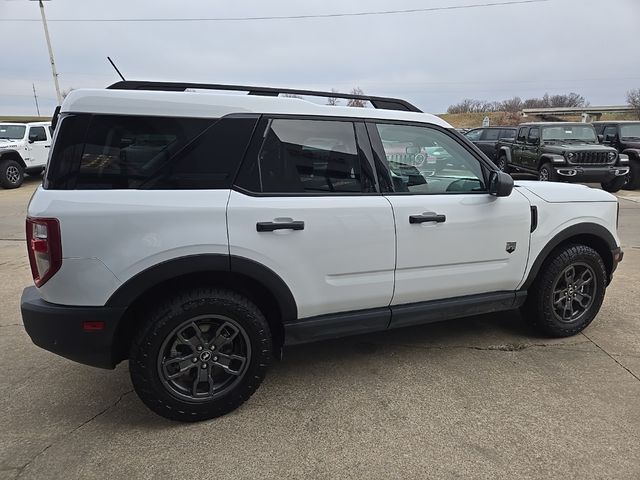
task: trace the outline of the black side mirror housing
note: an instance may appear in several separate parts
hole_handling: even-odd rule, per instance
[[[598,140],[599,143],[603,143],[604,139],[604,136],[601,134],[600,134],[597,136]]]
[[[491,171],[489,181],[489,193],[494,196],[499,197],[505,197],[510,195],[513,189],[514,185],[512,177],[508,174],[504,172],[500,171]]]
[[[31,137],[31,135],[28,139],[28,143],[34,143],[35,141],[35,137]]]

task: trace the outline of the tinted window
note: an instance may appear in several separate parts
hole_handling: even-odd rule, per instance
[[[526,140],[527,135],[529,127],[521,127],[518,132],[518,135],[517,140],[520,142],[525,142]]]
[[[500,131],[499,129],[485,129],[484,133],[482,137],[482,140],[487,141],[493,141],[498,140]]]
[[[538,127],[535,127],[530,129],[528,137],[528,143],[533,144],[537,143],[540,137],[540,132]]]
[[[47,139],[45,129],[44,127],[31,127],[29,133],[29,140],[37,142],[42,141],[46,141]]]
[[[597,140],[595,129],[590,125],[573,125],[569,124],[567,125],[560,125],[544,127],[542,131],[542,138],[545,140],[557,141],[568,140],[582,140],[592,142],[596,142]]]
[[[472,130],[464,134],[470,141],[476,141],[480,140],[481,134],[482,136],[483,129],[475,129],[477,130]]]
[[[92,189],[180,189],[229,188],[251,136],[257,117],[227,117],[220,120],[158,117],[102,115],[72,115],[62,119],[52,155],[45,185],[49,188]]]
[[[516,129],[504,129],[500,131],[500,138],[503,139],[515,139],[516,135]]]
[[[437,194],[446,193],[477,192],[485,190],[482,169],[478,160],[451,136],[432,128],[389,124],[378,124],[377,128],[383,147],[387,166],[391,174],[395,192],[401,192],[417,194]]]
[[[375,184],[369,175],[363,175],[361,164],[361,156],[358,150],[353,122],[339,121],[282,119],[269,120],[258,155],[258,164],[260,173],[261,191],[267,193],[354,193],[375,191]]]
[[[612,141],[615,137],[617,132],[616,131],[616,126],[608,126],[604,129],[604,133],[603,133],[605,142],[606,141]]]

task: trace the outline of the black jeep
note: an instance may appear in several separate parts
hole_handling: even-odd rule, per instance
[[[525,123],[519,126],[516,140],[501,140],[498,144],[498,166],[506,172],[513,170],[536,174],[541,181],[556,181],[600,183],[604,191],[615,192],[620,190],[626,181],[626,176],[629,170],[629,161],[627,155],[620,154],[612,147],[599,144],[595,129],[591,124],[560,122]]]
[[[624,189],[633,190],[640,188],[640,121],[605,121],[593,123],[601,143],[611,146],[617,149],[619,153],[628,155],[630,171],[627,177],[627,181],[623,187]]]

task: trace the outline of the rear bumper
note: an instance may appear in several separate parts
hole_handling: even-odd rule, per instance
[[[580,182],[604,182],[613,180],[614,178],[626,175],[629,171],[629,166],[615,166],[617,165],[595,167],[579,165],[569,165],[554,166],[556,173],[564,180]]]
[[[54,353],[77,362],[97,367],[110,369],[115,367],[114,343],[118,323],[126,308],[90,307],[77,307],[63,306],[43,301],[35,287],[27,287],[23,292],[21,299],[21,311],[25,329],[35,345]],[[98,322],[104,322],[104,328],[100,330],[84,331],[83,326],[85,321]]]

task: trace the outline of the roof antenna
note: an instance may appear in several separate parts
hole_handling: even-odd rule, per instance
[[[110,63],[113,67],[122,80],[122,81],[126,81],[125,79],[115,64],[109,56],[107,56],[107,58]]]

